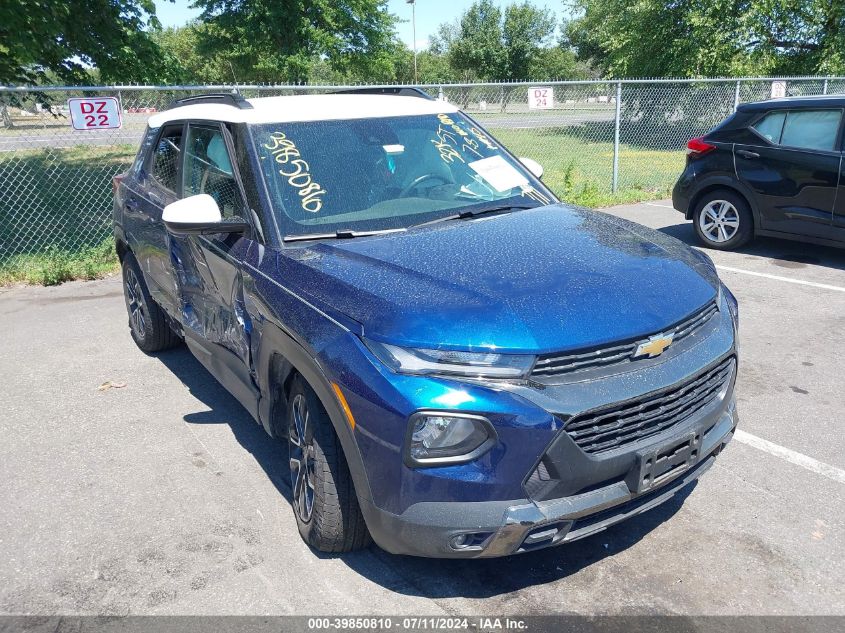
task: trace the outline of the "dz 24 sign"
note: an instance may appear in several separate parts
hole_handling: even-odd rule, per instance
[[[98,97],[94,98],[68,98],[68,103],[73,129],[78,130],[118,129],[122,126],[121,114],[117,99],[113,97]]]

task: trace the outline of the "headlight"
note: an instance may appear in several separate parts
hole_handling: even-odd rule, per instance
[[[465,414],[434,412],[420,412],[410,417],[405,457],[407,465],[414,466],[457,464],[473,460],[487,451],[496,442],[496,434],[490,422],[483,417]]]
[[[367,347],[386,365],[398,373],[423,375],[428,374],[436,374],[457,375],[469,377],[514,378],[524,377],[533,365],[535,359],[534,355],[521,355],[406,348],[388,344],[365,340]]]

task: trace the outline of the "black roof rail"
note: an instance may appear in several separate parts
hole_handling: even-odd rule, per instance
[[[182,106],[206,103],[210,103],[233,106],[242,109],[253,109],[252,105],[236,91],[226,93],[210,93],[193,95],[172,101],[166,109],[167,110]]]
[[[332,94],[377,94],[382,95],[405,96],[417,97],[432,100],[436,99],[420,88],[406,86],[399,87],[370,87],[350,88],[336,91]]]

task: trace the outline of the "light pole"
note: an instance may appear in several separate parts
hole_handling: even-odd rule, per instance
[[[418,83],[417,70],[417,44],[415,30],[415,0],[406,0],[406,3],[412,5],[412,32],[414,55],[414,83]]]

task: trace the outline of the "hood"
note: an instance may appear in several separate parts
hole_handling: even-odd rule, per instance
[[[539,353],[591,347],[657,332],[693,313],[716,296],[718,282],[711,266],[700,255],[677,240],[641,226],[601,213],[558,204],[508,214],[444,223],[406,232],[364,238],[321,242],[279,254],[287,261],[282,279],[310,301],[343,314],[361,324],[365,337],[404,346],[429,348]]]

